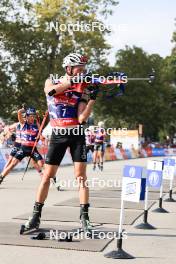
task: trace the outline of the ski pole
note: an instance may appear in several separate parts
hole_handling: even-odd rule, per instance
[[[22,177],[22,181],[23,180],[26,173],[28,169],[29,164],[30,164],[31,159],[31,155],[32,155],[36,147],[41,134],[43,128],[46,121],[48,115],[48,111],[46,111],[44,116],[40,127],[39,130],[38,134],[33,147],[29,158],[28,161],[27,165],[25,169],[24,173]]]

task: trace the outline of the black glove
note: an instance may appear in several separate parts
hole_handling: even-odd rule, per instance
[[[92,86],[88,88],[88,89],[90,93],[90,100],[96,100],[97,96],[99,92],[99,87],[97,86]]]
[[[49,96],[53,96],[56,92],[56,90],[55,89],[51,90],[48,94]]]

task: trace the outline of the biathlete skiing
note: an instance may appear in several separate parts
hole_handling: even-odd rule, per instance
[[[39,130],[39,126],[40,126],[38,122],[35,123],[36,111],[34,108],[29,108],[25,111],[24,107],[23,109],[18,110],[18,119],[19,123],[17,124],[16,131],[16,138],[14,146],[10,154],[10,157],[8,161],[0,175],[0,184],[2,183],[4,179],[17,164],[24,158],[28,156],[31,156],[33,163],[34,166],[37,170],[42,177],[42,169],[44,162],[42,157],[38,151],[36,147],[32,153],[32,149],[35,143]]]
[[[98,127],[95,132],[94,148],[93,159],[93,170],[97,169],[96,168],[96,163],[101,171],[103,171],[103,160],[104,156],[105,146],[104,142],[106,135],[104,127],[104,122],[100,121],[98,124]]]
[[[88,211],[89,207],[89,189],[86,182],[86,163],[87,159],[85,137],[83,125],[91,114],[98,92],[98,86],[94,87],[91,91],[88,99],[86,94],[83,90],[77,89],[76,91],[75,87],[80,87],[81,83],[81,79],[75,83],[75,77],[85,73],[85,67],[88,61],[87,57],[76,53],[72,53],[64,58],[62,67],[66,70],[66,74],[61,79],[46,79],[44,91],[46,95],[51,127],[52,125],[52,135],[50,141],[45,163],[45,167],[42,179],[38,189],[33,211],[32,217],[27,221],[25,225],[21,226],[20,234],[31,229],[39,228],[41,215],[43,206],[48,194],[50,183],[50,178],[53,178],[56,174],[61,162],[68,147],[69,147],[71,156],[74,164],[74,174],[79,183],[80,215],[80,220],[82,225],[82,229],[86,232],[91,232],[91,228]]]
[[[94,131],[94,126],[90,126],[90,127],[86,129],[86,151],[88,155],[89,151],[93,152],[92,153],[93,155],[94,149],[95,133],[94,133],[93,129]]]
[[[9,158],[3,169],[4,169],[9,166],[10,163],[12,162],[13,158],[16,154],[19,149],[20,149],[21,145],[21,134],[20,130],[24,127],[22,126],[21,125],[19,121],[18,123],[16,123],[11,126],[10,125],[10,129],[15,129],[15,137],[14,144],[10,153]],[[42,169],[38,164],[32,157],[31,160],[33,166],[37,171],[42,178]],[[26,120],[26,115],[25,108],[23,112],[22,111],[22,116],[25,122]],[[39,122],[39,118],[37,118],[38,126],[40,126]]]
[[[11,126],[10,127],[11,129],[13,125],[13,129],[15,132],[15,138],[13,146],[9,156],[8,160],[3,169],[4,169],[9,166],[9,165],[12,161],[12,160],[16,153],[19,149],[21,145],[20,136],[20,131],[21,127],[20,123],[16,123]],[[25,118],[24,112],[22,115],[23,115],[23,118]]]

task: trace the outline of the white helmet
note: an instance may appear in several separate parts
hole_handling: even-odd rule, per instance
[[[62,67],[64,68],[68,66],[75,66],[84,65],[88,62],[88,58],[86,56],[76,53],[70,53],[70,54],[66,56],[63,60],[63,62]]]
[[[95,130],[95,126],[92,125],[88,127],[90,131],[94,131]]]
[[[102,127],[103,129],[104,125],[104,123],[105,122],[102,121],[98,122],[98,127]]]

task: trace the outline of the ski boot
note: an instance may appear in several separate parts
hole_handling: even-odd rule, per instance
[[[61,190],[59,185],[57,181],[57,178],[55,177],[51,180],[53,180],[53,183],[58,191],[60,191]]]
[[[102,172],[103,170],[103,162],[101,162],[100,169]]]
[[[0,184],[3,182],[4,178],[1,174],[0,177]]]
[[[86,233],[90,238],[92,234],[92,227],[90,223],[88,212],[89,204],[81,204],[80,207],[80,221],[82,226],[82,230],[85,234]]]
[[[39,229],[40,223],[41,213],[43,205],[44,204],[40,203],[36,202],[34,206],[33,214],[31,218],[30,216],[28,220],[24,225],[21,226],[20,233],[21,235],[25,232],[29,231],[33,229]]]

